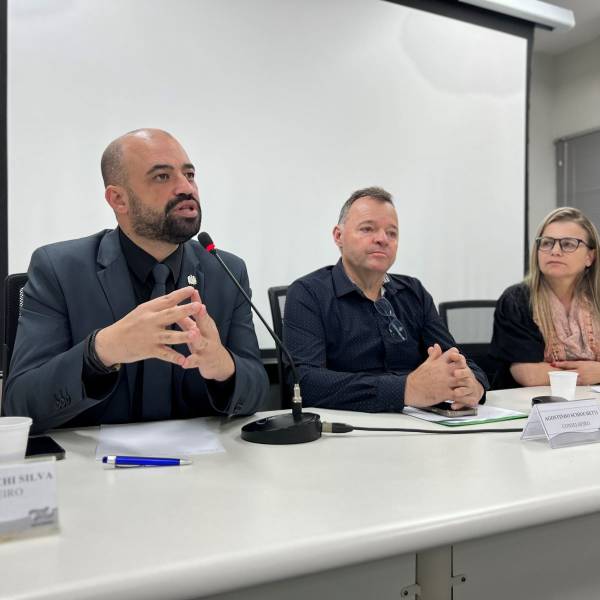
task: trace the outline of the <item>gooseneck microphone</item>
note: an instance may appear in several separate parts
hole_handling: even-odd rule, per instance
[[[291,444],[308,442],[318,439],[321,435],[322,425],[318,414],[302,412],[302,401],[300,390],[299,379],[295,364],[287,348],[265,320],[248,295],[217,252],[216,248],[209,234],[204,231],[198,235],[198,241],[207,251],[215,257],[264,325],[277,345],[284,353],[289,362],[293,374],[294,384],[294,392],[292,402],[292,413],[272,416],[254,421],[242,427],[241,438],[247,441],[266,444]]]

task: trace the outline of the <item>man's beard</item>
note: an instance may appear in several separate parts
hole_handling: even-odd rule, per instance
[[[132,230],[138,235],[147,239],[162,241],[174,244],[184,243],[199,232],[201,224],[201,209],[198,201],[190,194],[181,194],[169,201],[165,207],[164,213],[155,212],[143,205],[142,201],[132,190],[128,189],[130,204],[130,213]],[[198,215],[194,217],[183,217],[171,212],[181,201],[193,200],[197,204]]]

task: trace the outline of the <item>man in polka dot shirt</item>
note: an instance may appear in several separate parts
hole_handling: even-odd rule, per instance
[[[398,220],[391,195],[381,188],[373,187],[354,192],[342,207],[339,219],[333,230],[333,238],[342,255],[336,265],[322,268],[295,281],[288,289],[285,306],[284,339],[298,367],[304,405],[369,412],[402,411],[404,406],[426,407],[446,400],[452,401],[452,408],[478,405],[489,385],[483,371],[459,352],[451,335],[439,317],[432,298],[417,279],[387,272],[395,260],[398,242]]]

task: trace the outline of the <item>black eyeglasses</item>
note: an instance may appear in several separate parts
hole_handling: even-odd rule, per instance
[[[404,328],[402,324],[398,319],[391,304],[384,296],[375,301],[374,304],[375,308],[379,314],[388,318],[389,319],[388,330],[394,340],[399,343],[407,340],[407,336]]]
[[[559,238],[547,237],[545,236],[536,238],[537,249],[542,252],[548,253],[552,251],[556,243],[558,242],[561,250],[565,253],[573,253],[578,249],[580,244],[582,244],[587,247],[592,248],[589,244],[583,240],[571,237]]]

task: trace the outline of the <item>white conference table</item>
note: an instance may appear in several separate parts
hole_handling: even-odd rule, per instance
[[[68,451],[66,459],[57,463],[60,530],[56,535],[0,543],[0,598],[30,599],[153,598],[285,599],[318,598],[413,598],[419,582],[424,599],[519,598],[600,598],[600,542],[595,541],[600,523],[600,444],[553,450],[543,441],[520,442],[520,433],[449,435],[356,432],[342,435],[325,435],[313,443],[291,446],[267,446],[241,441],[240,426],[249,419],[224,422],[211,418],[227,452],[197,457],[191,466],[174,468],[105,470],[95,459],[96,429],[57,431],[51,435]],[[318,410],[324,419],[366,426],[441,428],[404,415],[379,415]],[[529,411],[530,397],[549,393],[548,387],[489,392],[488,403]],[[499,427],[523,427],[525,419],[494,424]],[[580,387],[578,397],[600,397]]]

